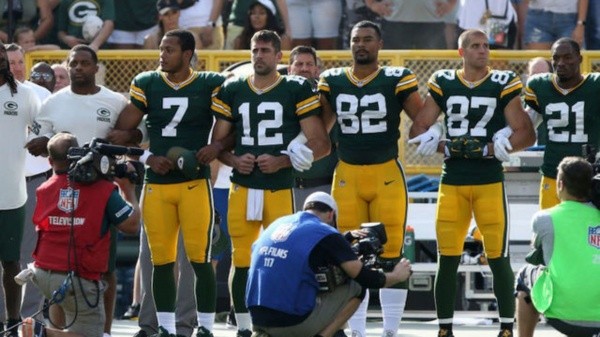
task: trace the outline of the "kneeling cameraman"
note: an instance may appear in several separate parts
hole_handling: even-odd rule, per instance
[[[549,324],[562,333],[571,337],[591,337],[600,335],[600,288],[597,283],[600,278],[600,211],[590,202],[591,186],[597,187],[596,177],[592,183],[593,172],[592,165],[580,157],[565,157],[558,166],[556,191],[561,202],[554,207],[540,211],[534,215],[532,222],[534,237],[533,243],[534,251],[527,256],[528,264],[519,271],[517,279],[517,322],[520,337],[532,337],[540,314],[544,314]]]
[[[252,318],[254,330],[273,337],[346,336],[340,330],[358,307],[368,288],[381,288],[404,281],[410,276],[411,270],[409,261],[404,259],[396,265],[392,272],[386,273],[365,267],[352,250],[350,245],[345,239],[333,226],[337,211],[337,206],[333,198],[327,193],[317,192],[308,196],[304,204],[304,211],[278,219],[267,228],[253,245],[251,263],[248,277],[246,301]],[[338,267],[350,278],[326,292],[319,292],[319,283],[316,278],[316,273],[329,266],[334,269]]]
[[[54,175],[36,190],[37,202],[33,217],[39,236],[34,253],[33,281],[47,298],[61,306],[65,313],[68,329],[64,331],[48,329],[45,336],[71,336],[102,337],[105,318],[103,294],[104,288],[100,277],[108,268],[110,237],[109,226],[115,226],[123,232],[134,234],[139,230],[140,212],[133,184],[127,179],[115,179],[120,188],[122,196],[113,182],[103,179],[86,184],[70,181],[68,173],[71,161],[68,157],[69,148],[78,146],[76,138],[69,133],[57,133],[48,143],[49,159]],[[33,333],[31,328],[32,320],[28,318],[24,321],[23,336],[29,336]]]

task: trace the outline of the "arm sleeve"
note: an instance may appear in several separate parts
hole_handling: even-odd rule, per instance
[[[47,99],[41,106],[38,114],[35,118],[32,127],[31,131],[32,131],[29,135],[29,140],[40,137],[46,137],[49,139],[55,134],[52,116],[51,112],[52,108],[48,106],[52,104]]]
[[[105,212],[105,216],[108,221],[111,225],[116,226],[120,224],[124,221],[133,213],[133,209],[131,205],[126,202],[121,196],[116,188],[111,194],[108,200]]]
[[[554,239],[554,231],[552,219],[551,215],[549,213],[542,211],[537,214],[534,218],[532,222],[533,232],[534,234],[533,245],[535,249],[543,250],[544,265],[548,265],[552,256],[553,251]]]

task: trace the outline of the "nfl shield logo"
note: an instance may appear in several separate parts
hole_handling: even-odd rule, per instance
[[[67,213],[72,211],[76,209],[78,204],[79,190],[73,190],[71,187],[66,189],[61,189],[60,191],[58,203],[58,208],[62,211]]]
[[[600,226],[596,226],[598,227],[590,227],[588,230],[588,243],[592,246],[596,248],[600,249]]]
[[[291,223],[287,223],[282,225],[274,231],[271,235],[271,239],[275,242],[282,242],[287,240],[289,236],[297,226],[295,224]]]

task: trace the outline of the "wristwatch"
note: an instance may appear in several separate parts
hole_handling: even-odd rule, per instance
[[[584,20],[579,20],[575,23],[578,25],[586,26],[584,25],[586,25],[586,21]]]
[[[207,27],[208,26],[215,28],[216,26],[217,25],[215,21],[208,21]]]

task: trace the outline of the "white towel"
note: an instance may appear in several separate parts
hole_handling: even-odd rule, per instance
[[[255,189],[249,188],[247,198],[247,221],[262,221],[263,210],[264,204],[264,190],[260,189]]]

